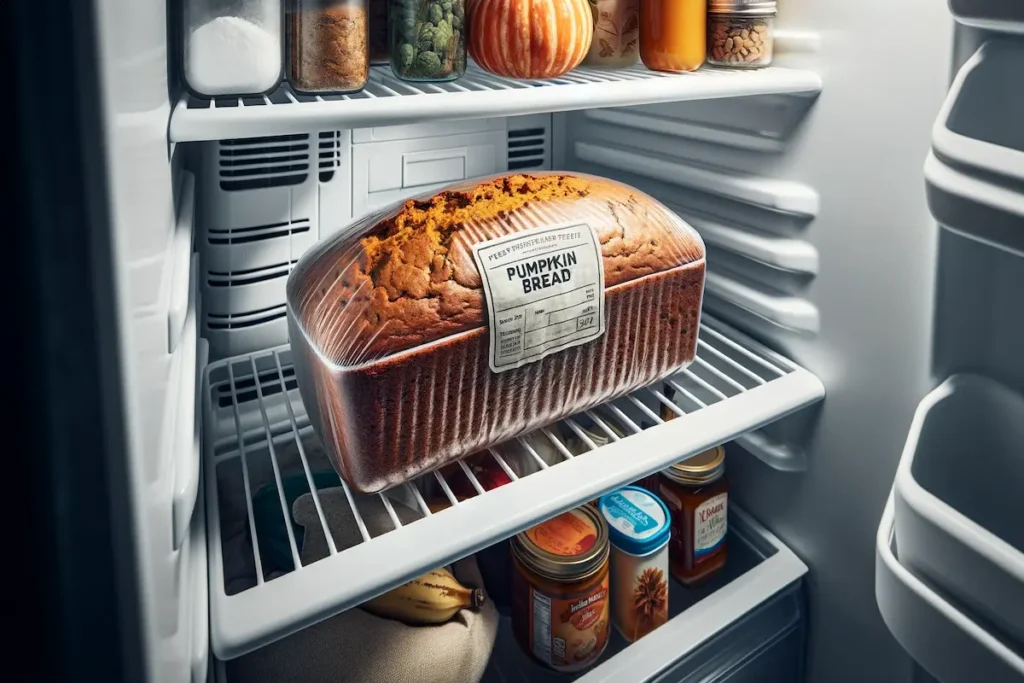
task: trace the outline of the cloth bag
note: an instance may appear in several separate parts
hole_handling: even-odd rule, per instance
[[[358,608],[351,609],[251,653],[226,663],[228,678],[233,683],[473,683],[481,680],[494,646],[498,625],[498,612],[489,598],[478,611],[463,609],[445,625],[409,626],[400,622],[375,616]],[[361,538],[343,491],[339,488],[319,491],[319,498],[338,550],[357,544]],[[328,552],[326,539],[310,494],[304,494],[293,504],[293,516],[305,529],[301,559],[304,565],[326,556]],[[393,524],[376,496],[355,496],[371,537],[390,530]],[[454,563],[453,572],[460,582],[471,587],[484,587],[474,557]],[[392,505],[403,524],[410,523],[422,515],[395,500]],[[373,505],[375,501],[379,507],[379,515]]]

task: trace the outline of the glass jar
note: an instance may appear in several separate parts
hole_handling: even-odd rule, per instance
[[[289,32],[290,46],[289,80],[294,89],[301,92],[320,93],[346,93],[355,92],[364,88],[369,72],[368,31],[368,14],[365,0],[294,0]]]
[[[183,7],[184,32],[183,47],[183,72],[186,85],[196,95],[207,97],[226,95],[250,95],[271,92],[280,83],[282,75],[282,6],[280,0],[185,0]]]
[[[706,0],[640,0],[640,58],[649,69],[661,71],[694,71],[704,63],[706,52],[706,41],[707,9]]]
[[[664,503],[651,492],[635,486],[628,486],[601,497],[598,508],[609,527],[611,578],[611,611],[613,624],[626,640],[634,642],[668,621],[670,513]]]
[[[603,518],[592,506],[587,505],[569,511],[516,535],[510,544],[514,567],[512,605],[512,624],[516,639],[524,650],[546,666],[561,672],[579,671],[594,664],[604,651],[609,639],[609,531]]]
[[[640,0],[589,0],[594,17],[594,34],[590,49],[584,61],[586,65],[606,67],[627,67],[636,63],[639,55],[639,8]]]
[[[703,582],[724,567],[727,555],[727,529],[728,483],[724,476],[724,447],[718,446],[663,471],[659,487],[660,496],[670,510],[672,518],[672,533],[669,549],[670,570],[674,578],[685,585],[693,585]]]
[[[465,0],[391,0],[389,8],[390,44],[390,62],[393,73],[399,78],[409,81],[449,81],[459,78],[465,73],[467,57],[465,34]]]
[[[773,60],[774,24],[777,8],[776,0],[710,0],[708,20],[708,63],[715,66],[748,69],[769,66]]]
[[[375,65],[385,65],[389,63],[390,49],[388,15],[388,7],[391,0],[368,0],[369,24],[369,46],[370,64]]]

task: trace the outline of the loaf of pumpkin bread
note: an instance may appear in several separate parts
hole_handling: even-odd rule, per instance
[[[704,245],[695,231],[660,203],[631,187],[601,178],[563,173],[511,174],[467,183],[362,218],[306,253],[289,277],[287,288],[289,326],[299,388],[312,423],[344,481],[360,492],[378,492],[492,445],[619,396],[674,372],[694,358],[704,277]],[[527,230],[567,224],[587,224],[597,237],[604,271],[604,333],[594,340],[554,352],[534,362],[495,373],[490,366],[488,309],[482,279],[473,256],[473,245]]]

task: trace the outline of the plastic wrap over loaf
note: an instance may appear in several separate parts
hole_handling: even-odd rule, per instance
[[[358,220],[309,251],[292,271],[287,284],[288,318],[299,389],[311,420],[341,476],[356,490],[369,493],[386,489],[482,449],[609,400],[661,378],[692,361],[695,351],[705,272],[705,247],[695,231],[662,204],[629,186],[598,177],[563,173],[512,174],[462,183],[429,196],[409,200]],[[603,284],[595,277],[604,330],[594,339],[563,348],[521,366],[494,371],[487,296],[497,289],[486,289],[473,249],[510,240],[527,255],[542,236],[552,232],[580,238],[580,258],[602,264]],[[584,278],[562,265],[579,268],[565,250],[545,258],[549,271],[540,273],[524,258],[508,263],[508,280],[523,274],[523,292],[568,277]],[[564,327],[579,294],[593,295],[593,287],[546,299],[545,319]],[[488,247],[491,259],[509,250]],[[571,232],[558,232],[559,226],[575,226]],[[528,314],[540,316],[536,301]],[[566,291],[565,283],[549,291]]]

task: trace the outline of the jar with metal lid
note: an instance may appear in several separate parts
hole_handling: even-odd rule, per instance
[[[672,529],[669,547],[669,560],[672,576],[685,585],[700,584],[725,566],[727,554],[727,539],[728,485],[724,475],[724,447],[718,446],[672,466],[662,472],[659,490],[660,497],[669,508],[672,519]]]
[[[609,531],[603,517],[592,507],[587,505],[569,511],[526,530],[513,538],[511,548],[514,567],[512,617],[513,630],[520,646],[537,660],[555,670],[565,672],[579,671],[595,663],[607,646],[609,635]]]
[[[717,66],[748,69],[766,67],[773,62],[774,23],[777,12],[776,0],[709,0],[708,13],[708,63]]]

